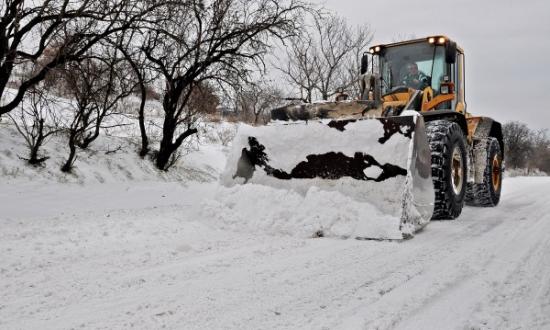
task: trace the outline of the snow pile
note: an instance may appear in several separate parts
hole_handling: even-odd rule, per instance
[[[292,190],[284,190],[256,184],[234,186],[229,188],[220,187],[216,195],[213,199],[203,203],[202,216],[218,228],[240,232],[258,232],[279,235],[288,235],[306,238],[320,236],[344,238],[369,237],[402,238],[399,218],[382,212],[371,204],[357,201],[336,191],[325,191],[315,187],[310,188],[304,195]]]
[[[310,155],[318,155],[333,152],[340,152],[352,159],[357,151],[373,156],[381,164],[389,163],[406,169],[408,165],[409,146],[411,139],[397,133],[382,145],[377,140],[384,135],[384,129],[378,120],[370,120],[347,124],[343,132],[319,122],[284,124],[261,127],[253,127],[243,124],[239,126],[239,130],[227,159],[227,165],[221,176],[221,183],[228,187],[246,182],[264,185],[279,189],[293,191],[305,195],[311,187],[317,187],[325,191],[335,191],[347,196],[351,200],[374,204],[385,213],[398,218],[401,214],[402,199],[405,188],[405,176],[390,177],[381,182],[358,180],[346,176],[336,180],[326,180],[322,178],[281,180],[267,174],[260,166],[256,166],[248,180],[235,174],[240,173],[239,164],[243,148],[250,148],[248,139],[251,135],[264,147],[269,166],[289,173],[296,166]],[[379,166],[369,166],[364,171],[365,175],[374,179],[383,172]]]
[[[534,177],[541,176],[548,176],[548,174],[547,173],[536,168],[535,169],[517,168],[507,168],[504,172],[505,176],[509,177],[528,176],[536,176]]]
[[[203,140],[189,148],[182,148],[182,156],[179,162],[168,171],[159,171],[150,158],[143,159],[138,156],[139,142],[138,132],[131,129],[136,127],[128,126],[116,133],[117,136],[101,134],[98,139],[91,144],[88,150],[77,149],[77,159],[74,165],[73,173],[64,173],[59,170],[68,155],[68,147],[66,137],[62,135],[55,136],[45,144],[41,150],[49,159],[41,166],[36,167],[28,165],[22,158],[27,158],[28,150],[22,137],[11,123],[4,121],[0,125],[0,176],[4,182],[18,182],[31,181],[87,184],[117,182],[146,181],[190,181],[207,182],[216,181],[225,164],[224,148],[219,141],[218,133],[223,134],[230,129],[231,124],[218,125],[209,123],[201,129],[209,134]],[[157,147],[157,143],[153,138],[150,142],[152,147]]]
[[[322,122],[311,121],[306,123],[279,124],[261,127],[254,127],[244,124],[239,125],[239,132],[234,141],[237,150],[248,145],[248,137],[252,136],[257,138],[266,148],[270,166],[286,171],[290,171],[299,162],[304,160],[308,154],[322,154],[333,151],[341,152],[352,157],[357,152],[363,152],[373,156],[381,164],[389,163],[406,168],[408,159],[408,149],[411,139],[399,133],[394,134],[382,144],[377,141],[384,136],[384,128],[379,120],[363,120],[355,122],[351,122],[345,126],[343,131],[327,126],[328,121]],[[226,173],[223,177],[224,184],[233,181],[232,176],[237,171],[237,163],[241,154],[238,150],[229,155]]]
[[[401,131],[379,120],[340,121],[340,128],[328,127],[327,122],[283,123],[262,127],[240,126],[221,178],[222,184],[230,189],[220,191],[217,205],[210,205],[210,216],[223,212],[223,204],[231,205],[229,211],[219,217],[219,221],[232,228],[244,227],[249,229],[311,237],[317,235],[344,237],[399,239],[410,236],[428,223],[432,213],[433,189],[429,171],[420,175],[422,165],[420,159],[429,159],[426,136],[408,131],[415,126],[401,126]],[[251,164],[242,157],[244,149],[255,158],[265,160],[265,164]],[[329,171],[338,178],[326,179],[318,177]],[[272,174],[273,169],[288,177],[279,178]],[[301,177],[298,171],[315,175]],[[424,143],[418,142],[423,137]]]

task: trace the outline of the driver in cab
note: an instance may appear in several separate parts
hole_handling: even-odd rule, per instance
[[[407,86],[412,88],[421,90],[428,86],[428,76],[422,72],[418,70],[418,67],[416,63],[412,62],[412,63],[407,64],[407,71],[402,80],[403,85]]]

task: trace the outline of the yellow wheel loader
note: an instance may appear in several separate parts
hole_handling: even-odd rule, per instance
[[[502,184],[503,156],[504,145],[500,123],[488,117],[475,116],[467,111],[465,96],[465,58],[463,50],[447,36],[432,36],[425,38],[374,46],[362,57],[360,77],[362,96],[357,100],[344,100],[285,106],[271,111],[272,122],[264,127],[240,126],[222,180],[225,185],[248,184],[264,184],[280,189],[291,189],[305,194],[313,187],[342,194],[356,201],[371,203],[388,217],[361,214],[355,237],[369,239],[397,239],[410,238],[432,219],[456,219],[461,213],[464,203],[479,206],[496,206],[499,201]]]

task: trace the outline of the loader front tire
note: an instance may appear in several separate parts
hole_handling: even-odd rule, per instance
[[[461,128],[457,123],[447,120],[434,120],[425,124],[431,151],[432,169],[432,177],[434,185],[435,195],[434,211],[432,219],[455,219],[460,215],[464,204],[466,190],[467,158],[465,137]]]
[[[486,207],[492,207],[497,205],[500,199],[502,182],[502,161],[503,157],[500,145],[497,139],[493,137],[488,137],[485,143],[481,143],[474,147],[474,153],[480,152],[476,149],[481,148],[485,151],[485,165],[483,175],[483,181],[480,183],[468,183],[466,191],[466,204],[468,205]]]

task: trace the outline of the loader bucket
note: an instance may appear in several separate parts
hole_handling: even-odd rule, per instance
[[[407,116],[367,119],[329,120],[277,123],[261,127],[241,126],[234,140],[225,171],[221,178],[222,184],[229,187],[239,184],[257,184],[266,185],[279,189],[290,189],[305,195],[311,188],[340,193],[354,201],[371,204],[387,217],[361,213],[352,236],[359,239],[402,239],[411,237],[429,222],[433,212],[434,194],[431,176],[431,157],[422,116],[414,113]]]

